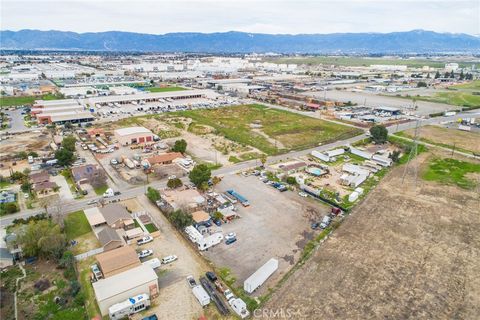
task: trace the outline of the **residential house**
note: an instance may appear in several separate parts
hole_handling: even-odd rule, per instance
[[[103,274],[104,278],[106,278],[136,267],[141,265],[141,263],[136,252],[132,247],[128,246],[118,248],[97,255],[96,258],[99,267]]]
[[[93,185],[101,185],[105,184],[106,176],[103,170],[98,168],[96,164],[87,164],[76,167],[73,167],[71,170],[73,179],[76,184],[79,185],[87,183]]]
[[[98,233],[98,238],[101,244],[104,249],[104,252],[118,248],[124,245],[124,242],[118,233],[113,229],[108,226],[106,226],[103,230]]]
[[[109,204],[99,209],[103,216],[108,226],[115,229],[119,229],[121,228],[126,230],[130,229],[134,227],[134,222],[130,214],[126,209],[126,208],[116,203],[112,203],[114,204]]]

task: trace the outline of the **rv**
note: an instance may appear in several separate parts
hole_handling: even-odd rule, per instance
[[[135,313],[137,313],[147,309],[150,305],[150,300],[148,294],[141,294],[119,303],[112,305],[109,309],[109,318],[112,320],[116,320],[123,319]]]

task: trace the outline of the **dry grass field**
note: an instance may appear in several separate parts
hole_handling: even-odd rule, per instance
[[[456,148],[458,148],[478,153],[480,153],[480,133],[476,132],[471,132],[461,131],[457,129],[441,127],[439,126],[425,126],[420,129],[419,134],[420,139],[433,144],[438,144],[446,146],[451,146],[455,145]],[[405,131],[402,135],[410,138],[414,138],[414,129],[410,129]]]
[[[396,167],[366,198],[324,244],[319,247],[311,258],[285,282],[281,288],[275,292],[263,308],[274,310],[281,308],[291,310],[294,319],[479,319],[480,311],[480,206],[479,189],[466,190],[456,186],[424,181],[419,175],[416,187],[411,177],[402,184],[403,167]],[[433,156],[426,152],[417,159],[421,164],[421,170],[425,171]],[[479,176],[468,176],[475,179]]]

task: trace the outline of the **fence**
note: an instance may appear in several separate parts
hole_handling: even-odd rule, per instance
[[[97,248],[81,254],[75,256],[75,260],[79,261],[82,260],[83,260],[89,257],[103,252],[104,250],[102,246],[101,248]]]

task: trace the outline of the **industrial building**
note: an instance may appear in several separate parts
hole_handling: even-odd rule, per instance
[[[154,137],[153,133],[149,130],[143,127],[130,127],[126,128],[117,129],[113,132],[116,139],[120,144],[124,146],[133,144],[142,143],[153,142]]]
[[[158,294],[158,277],[154,270],[149,266],[141,264],[141,265],[126,271],[117,274],[105,279],[102,279],[92,284],[97,302],[102,316],[108,315],[108,308],[113,305],[129,298],[140,294],[147,293],[154,299]]]

